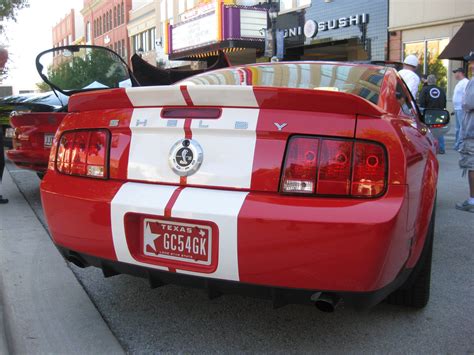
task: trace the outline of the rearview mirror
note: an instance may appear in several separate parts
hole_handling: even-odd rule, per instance
[[[424,110],[423,119],[424,123],[431,128],[441,128],[449,124],[450,120],[450,115],[448,111],[440,109],[426,109]]]

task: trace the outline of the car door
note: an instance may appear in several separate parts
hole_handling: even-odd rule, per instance
[[[405,138],[403,144],[406,156],[407,167],[407,181],[409,192],[409,211],[407,227],[407,231],[414,231],[417,225],[423,204],[423,192],[425,185],[433,174],[433,159],[435,159],[435,147],[434,138],[427,126],[423,123],[417,106],[404,82],[398,77],[396,94],[400,107],[399,117],[402,123],[402,132]]]

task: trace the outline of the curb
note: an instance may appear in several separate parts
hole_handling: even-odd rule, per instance
[[[0,206],[0,289],[0,354],[9,353],[33,353],[74,354],[94,353],[123,354],[123,349],[62,257],[55,248],[44,228],[14,183],[6,170],[3,181],[5,194],[11,202]]]

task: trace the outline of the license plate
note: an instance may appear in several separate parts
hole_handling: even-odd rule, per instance
[[[44,146],[47,147],[51,147],[53,143],[54,135],[55,134],[45,134],[44,137]]]
[[[8,138],[13,138],[14,134],[14,129],[12,128],[6,128],[5,133],[5,137]]]
[[[189,264],[197,266],[208,266],[212,264],[213,238],[213,228],[208,225],[178,222],[174,221],[148,218],[143,218],[143,236],[142,251],[145,256],[158,259],[165,262],[169,261]]]

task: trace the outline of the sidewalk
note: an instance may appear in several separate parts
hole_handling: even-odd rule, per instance
[[[82,287],[54,246],[45,230],[13,182],[8,172],[4,173],[4,194],[11,202],[6,205],[0,205],[0,354],[8,353],[33,354],[110,354],[123,353],[123,350]]]

